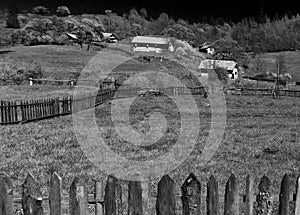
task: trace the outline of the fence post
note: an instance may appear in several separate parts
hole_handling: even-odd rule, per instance
[[[273,200],[272,196],[270,192],[271,186],[271,181],[265,176],[263,176],[260,181],[258,189],[259,191],[257,198],[257,209],[256,214],[263,215],[270,215],[272,212]]]
[[[139,181],[130,181],[128,187],[128,215],[143,215],[142,198],[142,189],[141,182]]]
[[[289,196],[290,180],[288,175],[286,174],[285,174],[282,180],[281,185],[279,199],[279,215],[289,215]]]
[[[25,180],[25,181],[22,186],[22,191],[23,189],[22,196],[22,206],[24,213],[24,215],[41,215],[43,214],[42,203],[42,195],[40,191],[40,188],[35,178],[29,173],[28,174]]]
[[[157,215],[175,215],[175,184],[173,180],[167,175],[166,175],[162,177],[158,184],[158,191],[156,205],[156,209]]]
[[[29,78],[29,82],[30,86],[33,86],[33,82],[32,78]]]
[[[254,196],[253,185],[254,181],[252,176],[250,175],[248,175],[246,179],[246,200],[245,211],[245,215],[253,215],[253,206],[254,198],[253,194]]]
[[[96,201],[95,206],[95,215],[102,215],[104,214],[103,201],[103,181],[95,181],[95,195],[94,197]]]
[[[84,182],[77,177],[76,176],[71,184],[69,192],[69,211],[71,215],[86,215],[87,213],[87,191]]]
[[[62,186],[61,181],[62,181],[60,176],[55,172],[51,175],[50,179],[49,196],[49,203],[50,215],[61,215],[61,194]]]
[[[8,215],[13,214],[13,187],[12,182],[9,176],[6,175],[1,173],[0,176],[0,214],[3,215]]]
[[[182,198],[183,211],[182,215],[196,215],[201,214],[201,185],[194,174],[192,172],[187,178],[181,187],[182,195],[181,200]]]
[[[297,180],[296,189],[296,195],[295,210],[295,215],[296,215],[300,214],[300,176]]]
[[[212,175],[209,180],[207,184],[207,215],[219,215],[219,197],[218,188],[218,184],[214,176]]]
[[[236,178],[234,174],[232,174],[228,180],[226,184],[225,193],[225,198],[224,211],[224,215],[238,215],[239,213],[239,205],[238,207],[239,199],[239,193],[238,184]]]
[[[105,194],[104,198],[105,212],[106,215],[110,214],[111,215],[115,215],[117,214],[116,203],[116,188],[117,180],[114,176],[110,175],[107,180],[107,182],[105,188]]]

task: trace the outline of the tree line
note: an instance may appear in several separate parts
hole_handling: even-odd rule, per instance
[[[162,13],[155,19],[150,17],[145,8],[138,10],[134,8],[127,13],[119,15],[110,10],[106,10],[105,14],[101,15],[101,21],[106,32],[114,33],[121,39],[139,35],[155,35],[173,37],[181,40],[185,40],[193,46],[198,47],[205,42],[210,42],[215,44],[217,49],[230,52],[241,51],[252,52],[257,53],[295,50],[299,48],[300,40],[300,15],[288,16],[270,18],[263,14],[256,18],[246,18],[240,21],[236,22],[227,21],[222,18],[203,19],[197,23],[190,23],[189,21],[182,19],[175,20],[166,13]],[[17,6],[7,8],[6,19],[7,27],[19,28],[19,24],[16,17],[18,13]],[[51,15],[50,11],[44,6],[37,6],[29,12],[41,15]],[[68,8],[57,8],[56,14],[63,16],[67,16],[71,14]]]

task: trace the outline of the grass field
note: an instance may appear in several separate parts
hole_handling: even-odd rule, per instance
[[[300,51],[283,51],[285,52],[267,53],[263,54],[262,57],[265,60],[267,68],[267,71],[277,73],[276,62],[277,56],[281,53],[284,57],[286,72],[290,73],[292,76],[294,81],[300,81]],[[247,70],[247,75],[257,75],[255,74],[249,70],[248,72]]]
[[[284,173],[289,173],[294,187],[296,178],[300,175],[300,161],[299,157],[300,147],[299,143],[300,139],[299,99],[289,99],[273,100],[268,97],[239,97],[229,96],[227,100],[227,124],[223,141],[210,161],[204,166],[198,166],[199,157],[203,148],[203,137],[208,135],[210,116],[210,107],[203,107],[203,97],[195,97],[200,111],[201,126],[200,137],[192,153],[184,163],[170,174],[176,181],[178,190],[180,185],[190,172],[194,172],[204,186],[211,173],[215,175],[220,183],[220,189],[224,190],[225,183],[231,173],[236,173],[242,192],[245,188],[245,179],[247,174],[251,174],[256,178],[255,182],[257,186],[257,180],[265,174],[271,179],[273,184],[272,189],[274,193],[278,193],[281,180]],[[1,161],[0,170],[6,173],[13,178],[14,185],[19,188],[27,171],[31,171],[38,180],[42,188],[43,193],[47,195],[47,181],[51,172],[56,171],[62,176],[64,192],[66,192],[75,174],[87,180],[90,190],[92,186],[92,179],[105,177],[104,173],[93,166],[82,151],[73,131],[71,116],[58,118],[22,125],[2,126],[0,130],[0,153]],[[154,155],[165,152],[178,133],[178,122],[180,118],[173,102],[162,98],[137,100],[130,111],[130,121],[135,129],[141,132],[147,128],[147,123],[141,126],[140,121],[151,112],[160,112],[166,115],[171,127],[168,131],[165,139],[159,144],[152,148],[146,149]],[[96,112],[98,126],[105,129],[105,136],[108,141],[107,144],[117,152],[125,156],[133,156],[139,153],[143,153],[143,150],[137,151],[133,150],[113,132],[110,114],[110,104],[97,107]],[[151,197],[150,201],[152,210],[155,198]],[[205,187],[201,191],[205,194]],[[154,181],[154,185],[158,182]]]

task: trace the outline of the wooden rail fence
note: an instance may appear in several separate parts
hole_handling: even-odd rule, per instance
[[[71,96],[66,96],[62,98],[51,98],[18,102],[14,101],[0,101],[0,125],[16,124],[21,123],[31,122],[37,120],[66,115],[71,114],[75,111],[79,111],[94,107],[104,103],[114,98],[125,98],[130,97],[137,96],[141,88],[135,88],[133,89],[124,89],[120,90],[110,89],[103,89],[96,94],[83,94],[75,97]],[[182,95],[186,94],[190,92],[193,94],[201,94],[201,92],[204,92],[203,88],[186,89],[181,87],[174,87],[170,88],[160,89],[160,91],[166,94],[171,95]]]
[[[118,215],[122,214],[122,191],[121,186],[118,181],[114,176],[109,176],[105,184],[104,181],[95,181],[94,191],[90,194],[88,194],[85,182],[76,176],[69,187],[68,196],[62,196],[62,178],[55,172],[50,176],[49,183],[49,196],[43,197],[37,180],[29,172],[22,186],[22,197],[18,199],[14,198],[13,186],[11,178],[5,174],[0,174],[0,215],[7,215],[13,213],[15,204],[21,204],[22,211],[26,215],[40,215],[44,214],[57,215],[65,214],[63,207],[67,206],[70,215],[84,215],[88,214],[88,205],[91,204],[95,205],[94,215]],[[256,214],[265,215],[269,215],[273,213],[274,207],[274,202],[279,201],[278,215],[290,215],[293,210],[295,215],[300,215],[300,177],[298,180],[295,192],[290,189],[290,178],[286,173],[282,180],[279,194],[273,195],[270,190],[271,182],[269,178],[264,175],[260,180],[257,193],[254,193],[254,180],[252,176],[248,175],[245,182],[246,186],[245,193],[240,193],[236,176],[233,173],[229,178],[226,184],[224,196],[224,215],[239,215],[243,205],[245,215],[252,215]],[[220,204],[219,200],[220,194],[217,180],[212,174],[207,183],[207,187],[206,202],[201,195],[202,184],[192,172],[181,186],[181,197],[182,205],[181,210],[183,215],[198,215],[203,214],[201,205],[206,203],[206,215],[220,215]],[[176,185],[172,178],[167,175],[162,177],[157,186],[156,205],[156,215],[177,215],[175,192]],[[141,182],[135,181],[129,181],[128,184],[127,215],[143,215],[142,189]],[[289,203],[294,202],[295,207],[291,209]]]
[[[272,94],[273,90],[268,88],[242,88],[238,89],[229,89],[227,90],[228,94],[238,95],[242,95],[246,96],[251,95],[272,96]],[[289,90],[281,89],[277,91],[278,95],[279,96],[292,97],[296,97],[300,98],[300,90]]]

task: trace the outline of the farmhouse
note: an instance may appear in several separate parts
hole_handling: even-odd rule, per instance
[[[206,42],[202,44],[199,48],[199,52],[210,54],[212,55],[215,54],[215,49],[212,44]]]
[[[108,33],[102,32],[102,38],[105,42],[114,43],[118,41],[118,37],[112,33]]]
[[[173,52],[174,50],[173,46],[168,38],[155,37],[145,36],[137,36],[133,38],[131,42],[133,45],[133,51],[140,52],[150,52],[161,53],[164,51],[168,51]]]
[[[221,68],[227,70],[229,79],[236,80],[238,77],[239,70],[238,67],[237,62],[233,61],[225,60],[216,60],[206,59],[200,62],[199,68],[202,76],[208,76],[207,70],[212,70],[216,68]]]

